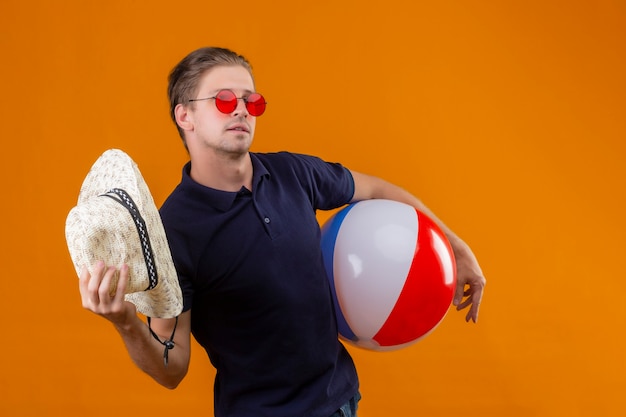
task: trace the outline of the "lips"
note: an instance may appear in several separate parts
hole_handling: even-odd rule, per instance
[[[228,127],[227,130],[229,131],[244,132],[249,133],[250,131],[247,125],[243,124],[235,124],[233,125]]]

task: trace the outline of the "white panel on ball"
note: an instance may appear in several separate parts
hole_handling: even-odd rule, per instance
[[[335,259],[345,259],[349,262],[334,262],[334,277],[342,277],[335,282],[338,301],[350,327],[360,339],[372,339],[386,321],[401,293],[415,254],[418,232],[418,224],[417,215],[413,207],[392,201],[384,200],[361,201],[347,215],[338,234],[335,249]],[[371,210],[368,206],[376,203],[376,210]]]

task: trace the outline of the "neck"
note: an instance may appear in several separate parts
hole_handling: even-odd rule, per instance
[[[235,192],[240,190],[242,186],[252,191],[252,178],[253,172],[250,154],[246,153],[235,157],[231,155],[219,155],[207,153],[191,157],[191,170],[190,175],[193,180],[202,185],[215,189],[226,191]]]

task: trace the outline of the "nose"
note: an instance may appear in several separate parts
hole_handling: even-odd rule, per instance
[[[249,115],[244,98],[237,98],[237,106],[233,112],[233,116],[241,116],[246,117]]]

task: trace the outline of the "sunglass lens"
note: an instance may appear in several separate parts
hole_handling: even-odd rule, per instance
[[[216,106],[220,112],[227,114],[232,113],[236,109],[237,105],[237,100],[236,96],[232,91],[228,90],[222,90],[217,93],[215,100]]]
[[[247,97],[246,102],[246,107],[249,113],[253,116],[259,116],[263,114],[266,108],[266,102],[264,98],[261,94],[256,93],[252,93]]]

